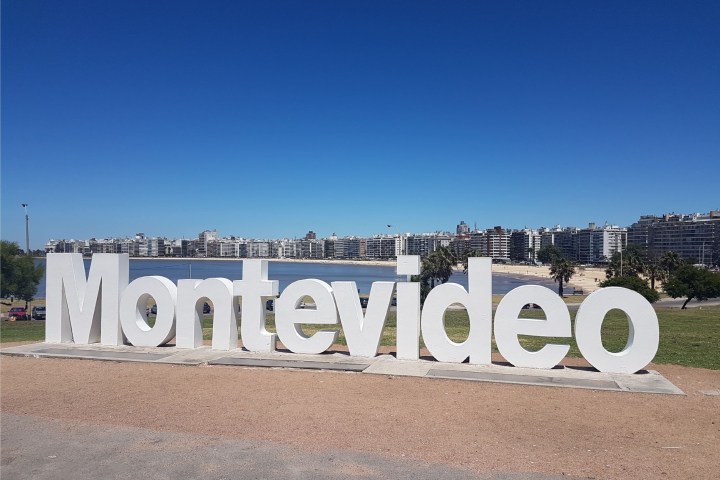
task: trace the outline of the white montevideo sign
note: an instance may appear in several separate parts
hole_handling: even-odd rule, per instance
[[[146,276],[129,282],[129,258],[127,254],[94,254],[87,278],[81,254],[48,254],[47,259],[47,299],[46,342],[60,343],[149,346],[160,346],[175,338],[177,348],[197,348],[202,346],[202,307],[206,300],[213,303],[212,349],[231,350],[238,348],[238,310],[241,314],[240,335],[244,347],[251,352],[273,352],[278,338],[292,353],[319,354],[331,347],[338,335],[338,330],[321,330],[311,335],[303,333],[302,324],[341,325],[351,356],[374,357],[377,353],[393,295],[397,297],[397,358],[401,360],[419,360],[421,334],[429,353],[439,362],[491,365],[491,340],[493,329],[498,350],[507,361],[518,367],[552,368],[565,358],[569,345],[549,344],[537,351],[528,351],[519,343],[518,334],[545,337],[572,337],[571,322],[567,306],[553,290],[540,286],[520,286],[505,295],[498,305],[493,320],[491,262],[490,258],[469,258],[468,289],[454,283],[441,284],[429,292],[422,310],[420,304],[420,284],[416,282],[376,282],[372,284],[367,308],[363,313],[355,281],[327,282],[315,279],[298,280],[287,286],[274,304],[277,335],[266,330],[265,300],[279,295],[278,281],[268,279],[268,260],[243,259],[242,280],[231,281],[223,278],[184,279],[175,284],[162,276]],[[633,373],[645,367],[655,356],[659,342],[658,320],[653,308],[639,293],[623,288],[611,287],[598,290],[587,297],[577,311],[574,334],[580,353],[599,371],[611,373]],[[602,346],[601,329],[605,315],[612,309],[624,310],[629,322],[629,339],[621,352],[609,352]],[[455,342],[448,337],[445,328],[445,311],[453,304],[463,304],[469,316],[469,335],[463,343]],[[397,275],[415,275],[420,273],[420,258],[416,256],[398,256]],[[522,307],[530,303],[540,306],[547,319],[519,318]],[[157,317],[152,328],[146,323],[145,312],[149,297],[157,304]],[[316,309],[299,308],[305,296],[313,297]]]

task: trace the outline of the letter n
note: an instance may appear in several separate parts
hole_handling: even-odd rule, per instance
[[[46,342],[86,344],[100,342],[105,345],[123,345],[123,337],[119,319],[119,302],[122,291],[127,287],[129,280],[129,258],[127,254],[93,254],[88,278],[86,280],[82,254],[47,254],[46,300],[47,304],[46,335]]]

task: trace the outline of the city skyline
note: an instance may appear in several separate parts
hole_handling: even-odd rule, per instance
[[[703,212],[719,209],[715,171],[720,159],[720,30],[720,6],[710,3],[605,2],[601,4],[515,2],[511,4],[443,2],[348,3],[279,1],[268,4],[245,2],[94,2],[32,0],[2,3],[2,124],[1,237],[25,246],[24,202],[28,204],[31,249],[41,249],[49,238],[89,238],[98,232],[113,238],[136,232],[179,238],[209,228],[250,238],[293,238],[312,228],[319,237],[450,230],[459,218],[472,227],[536,228],[542,226],[629,225],[642,215]]]
[[[345,237],[369,237],[411,235],[422,235],[445,234],[456,235],[456,230],[459,225],[458,223],[453,229],[437,229],[425,231],[398,231],[392,228],[365,235],[350,233],[339,235],[334,232],[324,235],[320,235],[312,229],[300,233],[278,237],[266,236],[249,236],[236,232],[222,232],[216,228],[209,228],[201,229],[200,233],[209,232],[216,232],[219,238],[228,238],[233,237],[247,239],[275,240],[280,239],[304,239],[308,234],[312,234],[317,238],[328,238],[332,236]],[[628,226],[607,223],[587,222],[583,225],[562,225],[558,224],[548,225],[515,227],[506,225],[480,226],[469,225],[463,220],[459,221],[468,228],[468,232],[489,230],[499,227],[507,231],[528,229],[533,230],[564,228],[587,228],[591,225],[598,227],[609,226],[623,228]],[[92,235],[84,239],[130,238],[137,236],[153,237],[171,239],[183,239],[196,238],[198,233],[189,232],[183,235],[177,236],[164,235],[163,233],[155,233],[149,234],[143,231],[139,231],[132,234],[127,232],[120,235]],[[80,240],[80,237],[56,237],[48,237],[48,240]],[[385,227],[392,227],[390,224]]]
[[[334,235],[318,238],[316,232],[309,230],[304,237],[280,238],[249,238],[238,235],[222,234],[215,230],[204,230],[195,237],[171,238],[137,233],[133,236],[109,238],[98,236],[87,239],[50,239],[45,246],[45,253],[79,253],[85,255],[100,253],[125,253],[135,257],[170,257],[344,259],[388,260],[404,254],[426,256],[441,247],[447,247],[459,258],[471,252],[476,255],[491,257],[499,261],[538,262],[541,247],[554,245],[566,259],[584,264],[607,263],[616,254],[633,244],[646,259],[655,259],[672,252],[684,260],[705,265],[716,265],[720,254],[720,209],[704,214],[672,214],[642,216],[630,226],[598,225],[591,223],[586,227],[542,227],[535,229],[511,229],[498,226],[486,229],[471,228],[463,221],[456,225],[455,233],[438,231],[434,232],[372,235],[367,237]]]

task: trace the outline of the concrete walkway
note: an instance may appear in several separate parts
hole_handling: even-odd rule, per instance
[[[371,358],[352,357],[345,353],[328,353],[317,355],[305,355],[286,352],[264,353],[253,353],[240,349],[229,351],[220,351],[205,347],[194,349],[181,349],[174,347],[149,347],[88,345],[37,343],[1,349],[1,354],[39,357],[174,364],[185,365],[217,365],[247,367],[335,370],[390,376],[404,376],[532,385],[644,393],[684,395],[682,391],[656,371],[644,371],[634,374],[607,374],[585,367],[568,367],[558,366],[551,370],[520,368],[496,364],[485,366],[462,364],[443,363],[432,360],[402,361],[390,355],[382,355]]]

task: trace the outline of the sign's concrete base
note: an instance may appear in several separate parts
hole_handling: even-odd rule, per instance
[[[205,347],[194,349],[181,349],[174,347],[149,347],[88,345],[37,343],[1,349],[0,353],[7,355],[59,358],[196,365],[205,364],[250,367],[312,369],[319,370],[335,370],[394,376],[406,376],[545,386],[577,388],[626,392],[683,395],[682,391],[656,371],[646,371],[634,374],[611,374],[598,372],[591,368],[558,366],[550,370],[522,368],[494,364],[489,366],[443,363],[429,360],[409,361],[398,360],[390,355],[382,355],[372,358],[351,357],[344,353],[331,353],[312,355],[279,352],[271,353],[254,353],[239,349],[230,351],[220,351]]]

